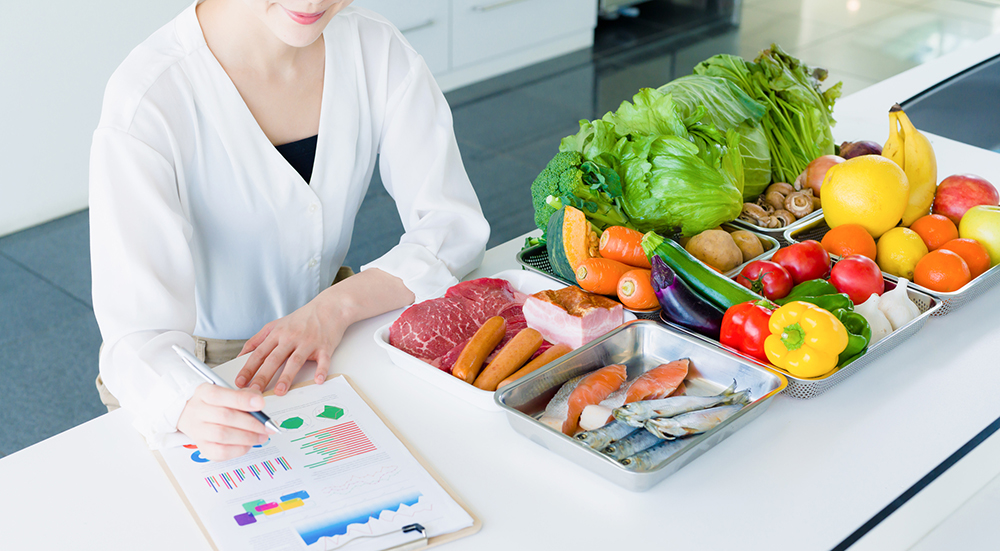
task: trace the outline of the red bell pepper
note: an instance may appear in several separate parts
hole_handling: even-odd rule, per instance
[[[768,325],[771,315],[779,306],[765,299],[737,304],[727,309],[723,318],[720,335],[720,342],[725,345],[765,362],[768,361],[764,347],[764,341],[771,333]]]

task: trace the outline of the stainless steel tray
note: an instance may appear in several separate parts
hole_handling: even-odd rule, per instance
[[[626,324],[528,376],[499,390],[494,397],[497,403],[506,413],[512,428],[531,440],[575,463],[631,491],[647,490],[726,438],[765,411],[772,398],[786,386],[786,377],[725,352],[699,339],[673,332],[656,322],[637,320]],[[708,432],[687,438],[687,445],[652,469],[643,471],[631,471],[613,459],[542,423],[537,420],[548,402],[565,382],[574,377],[614,363],[626,364],[630,380],[660,364],[682,358],[689,358],[693,364],[686,383],[691,394],[716,394],[736,380],[739,389],[750,389],[752,401],[739,412]]]
[[[942,307],[941,302],[931,295],[908,286],[907,294],[921,311],[920,315],[868,348],[866,352],[853,362],[823,377],[815,378],[799,378],[779,368],[763,362],[723,345],[719,342],[661,318],[660,322],[672,329],[694,338],[701,340],[729,353],[738,356],[756,364],[781,373],[787,378],[788,383],[784,393],[794,398],[809,399],[820,395],[876,360],[881,356],[918,332],[930,316],[934,315]],[[890,275],[885,275],[887,291],[895,288],[897,279]]]
[[[570,285],[576,285],[576,281],[569,281],[559,276],[552,270],[545,245],[538,245],[521,250],[516,257],[517,262],[527,269],[550,277]],[[740,273],[745,266],[751,262],[758,260],[768,260],[778,249],[781,243],[771,236],[754,232],[766,248],[762,254],[755,257],[724,273],[728,277],[733,278]],[[659,319],[659,308],[648,311],[628,310],[639,318],[655,320]],[[730,222],[722,225],[733,230],[740,229]]]
[[[790,225],[778,228],[765,228],[740,219],[733,220],[730,224],[734,226],[752,231],[756,233],[769,236],[778,240],[782,245],[786,244],[787,237],[785,237],[788,231],[797,229],[818,219],[822,219],[822,209],[819,209],[806,216],[797,220]]]
[[[911,282],[908,287],[934,297],[942,304],[932,315],[941,316],[958,309],[967,302],[981,295],[1000,281],[1000,264],[988,270],[957,291],[949,292],[940,292],[931,290]],[[830,229],[822,217],[798,228],[790,229],[785,233],[785,240],[791,243],[812,239],[819,242]],[[897,278],[883,272],[887,279],[897,280]]]

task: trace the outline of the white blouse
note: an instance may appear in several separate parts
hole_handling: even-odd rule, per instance
[[[460,158],[449,107],[424,62],[387,20],[369,11],[351,6],[334,17],[324,32],[326,55],[322,104],[314,171],[308,184],[269,142],[221,65],[207,47],[193,5],[135,49],[113,75],[107,87],[100,122],[93,138],[90,173],[90,211],[94,309],[104,342],[99,369],[108,388],[135,417],[135,425],[154,448],[176,429],[177,418],[200,381],[171,350],[172,343],[193,349],[193,335],[222,339],[248,339],[264,325],[305,305],[332,282],[347,253],[356,216],[372,176],[377,153],[382,181],[396,203],[405,231],[396,247],[361,270],[376,267],[401,279],[420,301],[441,292],[480,263],[490,231]]]

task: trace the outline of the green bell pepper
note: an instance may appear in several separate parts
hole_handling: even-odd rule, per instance
[[[871,339],[871,329],[869,323],[861,314],[845,309],[836,309],[831,311],[841,322],[847,330],[848,334],[848,345],[840,354],[838,360],[838,367],[846,366],[855,360],[867,351],[867,347]]]
[[[813,279],[801,283],[795,286],[783,300],[789,302],[796,300],[801,297],[829,295],[838,293],[836,287],[828,281],[823,279]]]

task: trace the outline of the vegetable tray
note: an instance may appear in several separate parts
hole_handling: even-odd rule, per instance
[[[545,244],[526,248],[519,252],[516,258],[517,262],[527,269],[550,277],[569,285],[576,285],[576,281],[569,281],[559,276],[552,270]],[[734,278],[749,263],[758,260],[766,260],[778,250],[780,244],[777,239],[769,235],[761,234],[753,231],[765,246],[769,247],[761,254],[724,273],[725,277]],[[659,319],[659,308],[649,311],[628,310],[641,319],[648,319],[655,320]],[[722,226],[730,226],[729,222]]]
[[[921,314],[887,336],[869,347],[867,351],[853,362],[825,376],[816,378],[798,378],[783,370],[723,345],[713,339],[699,334],[661,318],[660,322],[674,330],[707,342],[720,349],[772,370],[779,372],[787,378],[788,384],[784,392],[791,397],[802,399],[810,399],[818,396],[862,369],[918,332],[930,317],[943,307],[941,302],[931,294],[907,286],[907,295],[920,308]],[[895,288],[897,279],[890,275],[886,275],[886,291]]]
[[[935,310],[933,316],[942,316],[959,308],[969,301],[981,295],[1000,281],[1000,264],[991,268],[967,284],[959,290],[951,292],[940,292],[931,290],[916,284],[911,281],[908,285],[908,289],[913,289],[936,298],[941,304],[940,308]],[[810,239],[820,241],[830,229],[824,219],[821,217],[796,228],[788,229],[785,233],[784,239],[790,243],[794,243]],[[883,272],[885,278],[895,280],[895,277]]]
[[[553,362],[544,372],[540,370],[500,389],[494,396],[496,402],[506,413],[511,427],[529,439],[574,463],[632,491],[646,491],[735,432],[765,411],[773,397],[785,387],[786,379],[781,375],[683,334],[673,332],[653,321],[639,320],[624,325]],[[692,364],[685,383],[689,395],[715,395],[736,381],[737,390],[749,389],[752,401],[734,415],[705,433],[686,438],[687,444],[658,464],[646,470],[630,470],[614,459],[538,421],[547,404],[565,381],[613,363],[625,364],[630,380],[658,365],[682,358],[689,358]]]
[[[730,224],[739,228],[751,231],[759,235],[767,236],[776,239],[782,246],[791,242],[788,241],[787,232],[797,230],[813,222],[818,219],[822,219],[822,208],[811,213],[787,226],[776,228],[766,228],[741,219],[733,220]]]

